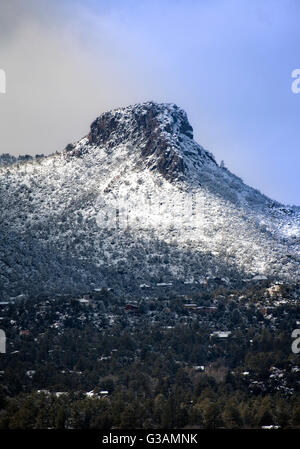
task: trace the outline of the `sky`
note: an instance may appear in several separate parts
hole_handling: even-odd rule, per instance
[[[6,94],[0,93],[0,153],[23,154],[48,154],[61,150],[68,144],[87,134],[91,123],[102,112],[117,107],[145,101],[172,102],[186,110],[197,141],[214,154],[218,162],[224,160],[225,166],[247,183],[273,199],[288,204],[300,205],[300,135],[299,131],[300,95],[292,92],[292,71],[300,67],[300,1],[294,0],[145,0],[0,0],[0,69],[6,72]]]

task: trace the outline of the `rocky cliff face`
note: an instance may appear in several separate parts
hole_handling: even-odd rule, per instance
[[[129,144],[132,148],[145,163],[144,166],[152,170],[156,170],[160,173],[167,179],[182,178],[182,175],[186,173],[187,167],[182,150],[182,143],[187,140],[193,143],[193,130],[188,121],[186,113],[176,105],[172,104],[157,104],[152,102],[148,102],[104,113],[92,123],[90,132],[88,138],[90,144],[100,146],[104,145],[108,148],[113,148],[117,145],[124,144]],[[205,154],[203,150],[195,146],[197,152]],[[209,157],[213,159],[211,155]]]
[[[148,102],[103,113],[92,123],[89,135],[69,146],[63,151],[44,158],[14,160],[6,156],[4,166],[0,167],[0,289],[4,297],[25,293],[36,294],[42,292],[82,292],[94,287],[112,287],[121,292],[128,291],[138,293],[141,285],[150,285],[146,295],[157,294],[150,289],[158,283],[173,284],[175,293],[178,284],[200,286],[206,276],[226,277],[230,279],[250,277],[258,274],[279,279],[299,279],[300,221],[299,209],[286,207],[269,199],[256,190],[244,184],[242,180],[223,167],[218,166],[213,156],[193,140],[193,132],[185,112],[175,105]]]

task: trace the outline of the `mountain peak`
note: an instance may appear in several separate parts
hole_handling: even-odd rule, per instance
[[[183,134],[192,139],[193,137],[193,130],[188,121],[186,113],[176,105],[172,103],[157,103],[151,101],[143,103],[137,104],[109,111],[102,114],[92,123],[90,132],[88,137],[90,142],[97,145],[106,143],[116,134],[118,134],[118,139],[125,139],[123,140],[134,139],[138,135],[144,134],[145,137],[158,136],[159,134],[172,135],[178,135]]]
[[[167,179],[171,180],[182,177],[187,171],[192,159],[192,165],[202,164],[205,159],[210,163],[216,164],[211,154],[207,152],[193,140],[193,129],[188,120],[186,112],[173,103],[157,103],[150,101],[109,111],[102,114],[91,124],[90,132],[87,137],[90,145],[110,149],[123,145],[134,149],[138,158],[138,164],[142,161],[144,166],[152,170],[156,170]]]
[[[246,184],[227,169],[217,164],[211,154],[192,139],[192,130],[185,112],[174,104],[158,104],[150,102],[105,112],[92,123],[90,134],[62,151],[46,157],[17,161],[5,155],[0,170],[1,233],[0,238],[0,298],[14,297],[24,293],[32,295],[49,292],[82,294],[89,285],[111,287],[120,293],[136,293],[143,284],[151,286],[173,282],[174,294],[182,292],[186,281],[194,280],[193,289],[202,288],[203,279],[212,276],[233,279],[247,279],[257,274],[278,279],[299,279],[300,227],[299,213],[274,202]],[[150,295],[157,295],[155,288]]]

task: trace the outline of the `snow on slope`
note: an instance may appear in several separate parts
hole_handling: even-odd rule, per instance
[[[228,170],[218,165],[211,154],[193,140],[193,132],[184,111],[172,104],[158,104],[149,102],[104,113],[92,124],[90,134],[60,153],[43,158],[15,162],[0,168],[1,233],[0,238],[0,286],[5,294],[15,295],[24,291],[35,293],[42,291],[86,291],[91,286],[114,286],[118,291],[139,289],[138,285],[189,279],[199,282],[207,275],[234,277],[243,277],[258,274],[284,279],[299,279],[300,215],[299,210],[286,207],[269,199],[256,190],[246,185]]]

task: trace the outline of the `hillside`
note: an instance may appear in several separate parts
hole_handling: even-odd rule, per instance
[[[154,296],[156,284],[171,284],[175,290],[181,285],[201,285],[207,277],[219,277],[227,280],[250,278],[256,275],[288,280],[299,280],[300,218],[299,209],[284,206],[268,198],[256,190],[246,185],[226,168],[217,164],[213,156],[193,140],[193,131],[183,110],[172,104],[159,104],[148,102],[104,113],[93,122],[88,135],[60,152],[44,157],[18,159],[4,155],[0,164],[0,287],[3,297],[44,292],[69,293],[86,291],[93,288],[109,287],[118,292],[146,291],[147,295]]]

